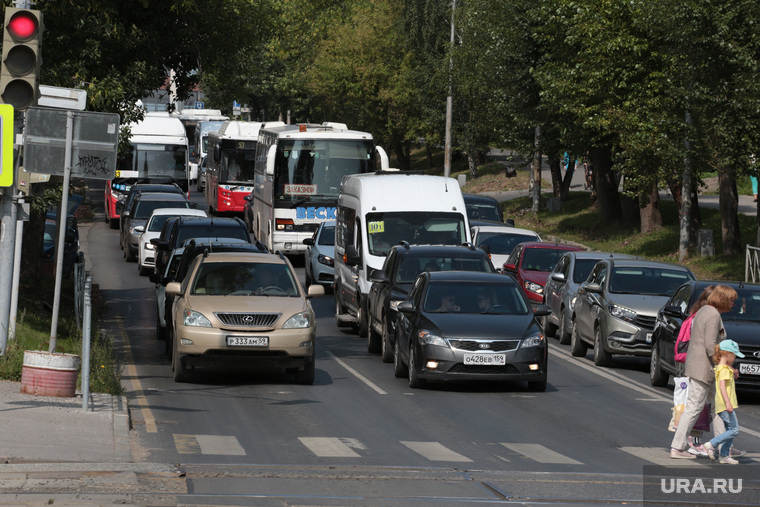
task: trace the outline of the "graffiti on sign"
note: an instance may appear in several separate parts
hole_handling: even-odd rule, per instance
[[[90,155],[83,156],[79,155],[75,164],[76,172],[80,173],[85,176],[99,176],[108,175],[109,171],[108,166],[108,158],[98,156]]]

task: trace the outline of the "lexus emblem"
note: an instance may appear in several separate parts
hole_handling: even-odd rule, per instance
[[[480,349],[490,349],[490,344],[488,343],[479,343],[479,345],[478,345]]]
[[[760,359],[760,351],[757,351],[753,353],[753,356]]]
[[[254,319],[253,318],[251,315],[247,315],[242,318],[244,323],[248,324],[252,323]]]

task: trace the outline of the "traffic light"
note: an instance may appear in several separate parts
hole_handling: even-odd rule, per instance
[[[11,105],[17,110],[23,110],[35,104],[38,96],[38,77],[41,61],[41,44],[43,28],[41,11],[6,7],[3,35],[2,60],[0,75],[0,96],[3,102]]]

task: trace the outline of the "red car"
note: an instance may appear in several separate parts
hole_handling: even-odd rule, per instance
[[[503,266],[504,272],[514,277],[523,290],[529,301],[534,306],[544,303],[544,289],[549,275],[565,252],[570,251],[584,251],[584,248],[566,244],[543,242],[524,242],[516,246]]]

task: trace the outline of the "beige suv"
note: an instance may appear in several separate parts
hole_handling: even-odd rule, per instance
[[[312,284],[306,294],[298,281],[291,263],[281,254],[225,252],[221,253],[205,253],[194,260],[183,281],[168,283],[166,293],[175,295],[171,318],[173,323],[172,344],[172,363],[175,382],[189,381],[195,365],[212,366],[218,361],[237,361],[248,366],[281,367],[294,374],[298,384],[312,384],[314,380],[316,319],[308,297],[324,294],[324,287]]]

